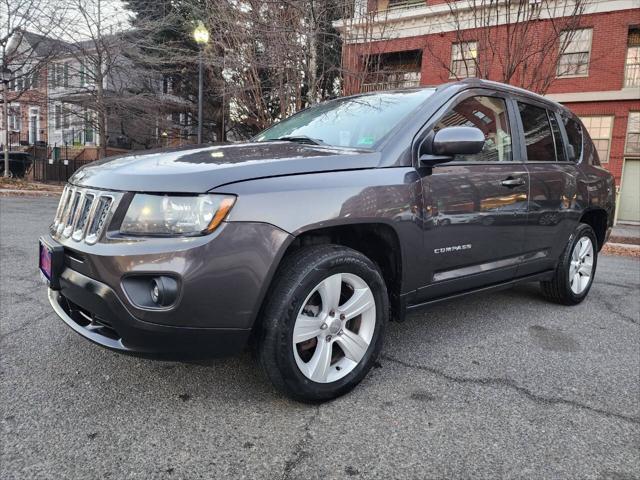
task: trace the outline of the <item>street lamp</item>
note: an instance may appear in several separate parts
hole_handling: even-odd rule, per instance
[[[197,140],[198,144],[202,144],[202,132],[203,116],[202,112],[203,108],[203,47],[208,43],[209,37],[209,32],[200,20],[193,33],[194,40],[199,45],[199,82],[198,105],[198,121]]]

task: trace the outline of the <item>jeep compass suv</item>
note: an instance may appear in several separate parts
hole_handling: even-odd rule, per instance
[[[220,355],[239,351],[252,339],[265,372],[278,389],[300,400],[324,400],[346,393],[363,379],[379,354],[388,320],[402,321],[407,313],[442,300],[530,281],[540,282],[543,295],[566,306],[583,301],[593,283],[598,252],[608,237],[614,216],[614,180],[599,164],[597,152],[580,120],[564,107],[530,92],[493,82],[470,80],[440,86],[364,94],[329,101],[305,110],[273,126],[245,144],[210,145],[126,155],[96,162],[76,172],[64,190],[50,233],[40,240],[40,268],[47,282],[50,302],[57,315],[78,334],[100,345],[124,352]]]

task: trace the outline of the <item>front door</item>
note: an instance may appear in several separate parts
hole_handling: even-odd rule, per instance
[[[462,95],[435,124],[434,130],[455,126],[473,126],[483,131],[486,139],[485,149],[479,154],[458,156],[448,163],[443,163],[423,172],[423,191],[426,213],[424,245],[427,259],[425,286],[418,291],[417,301],[425,301],[445,295],[510,280],[514,277],[523,252],[524,235],[527,218],[529,183],[528,173],[518,153],[520,149],[512,147],[512,137],[517,130],[507,98],[494,93],[480,94],[469,93]]]
[[[39,108],[31,108],[29,111],[29,119],[28,138],[29,144],[35,144],[39,139],[38,132],[39,134]]]

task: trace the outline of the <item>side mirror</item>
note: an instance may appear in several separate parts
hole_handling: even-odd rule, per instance
[[[434,134],[429,134],[421,146],[419,162],[423,166],[432,166],[439,163],[444,163],[452,160],[455,155],[470,155],[480,153],[484,147],[485,143],[485,137],[483,132],[479,129],[475,127],[459,126],[454,126],[441,129]]]

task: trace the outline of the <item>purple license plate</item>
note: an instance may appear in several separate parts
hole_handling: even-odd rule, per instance
[[[52,269],[52,254],[50,249],[42,242],[40,242],[39,247],[39,267],[41,271],[49,281],[51,281]]]

